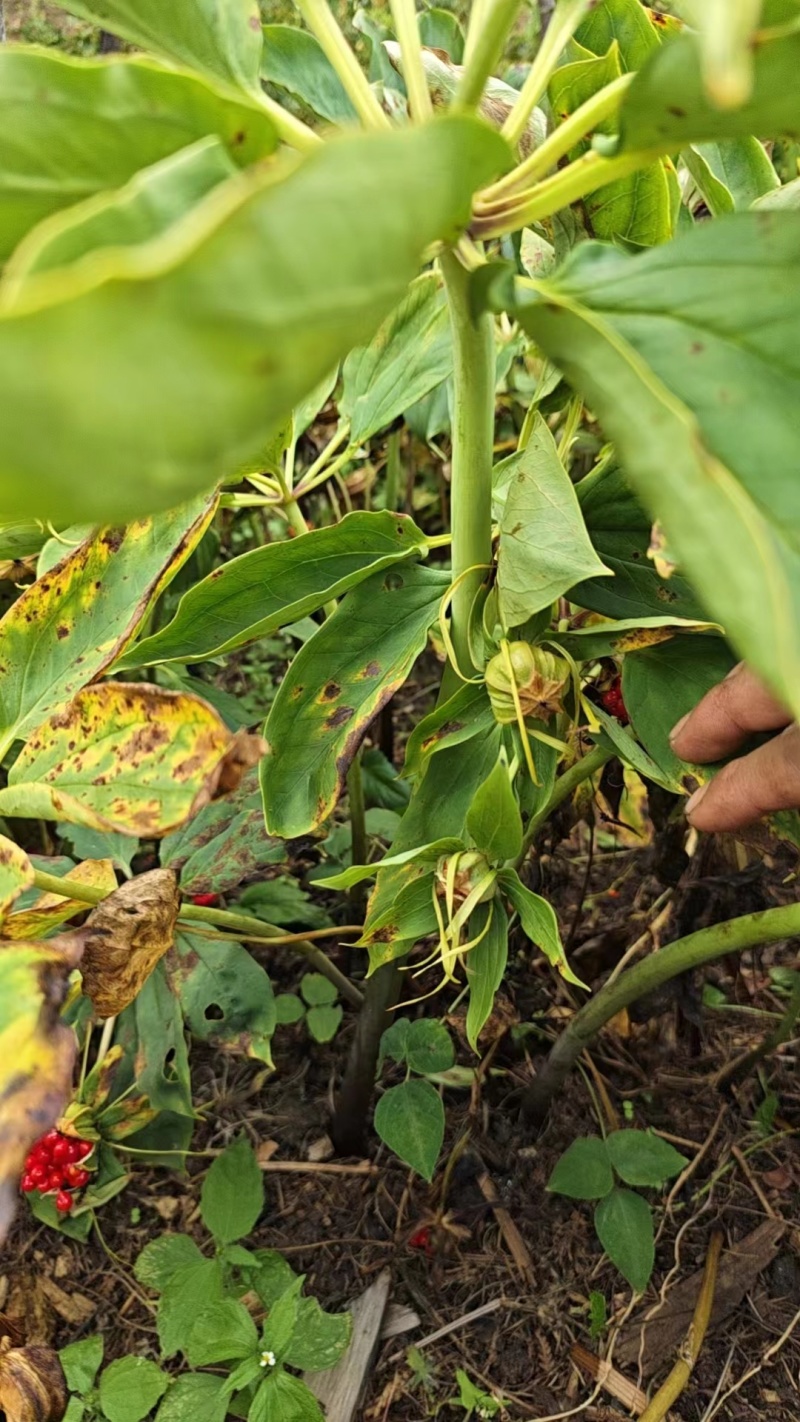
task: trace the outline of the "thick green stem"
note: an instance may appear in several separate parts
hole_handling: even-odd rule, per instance
[[[440,261],[447,289],[454,346],[454,394],[451,493],[452,569],[455,589],[452,600],[452,640],[458,664],[467,675],[470,663],[468,629],[473,601],[492,559],[492,532],[491,499],[495,400],[495,358],[493,317],[487,313],[475,319],[470,308],[469,291],[470,276],[453,253],[443,252]]]
[[[522,0],[494,0],[494,4],[481,7],[481,23],[470,29],[467,57],[460,83],[454,99],[453,108],[463,111],[476,108],[482,96],[487,81],[491,77],[502,54],[506,39],[521,8]]]
[[[503,126],[502,134],[513,147],[520,142],[534,109],[547,88],[550,79],[558,64],[562,50],[575,32],[594,0],[559,0],[549,25],[519,96]]]
[[[375,1076],[382,1034],[391,1023],[391,1013],[399,995],[401,977],[399,961],[392,961],[379,968],[367,981],[364,1005],[359,1015],[346,1071],[336,1103],[331,1126],[331,1137],[338,1153],[342,1155],[358,1155],[363,1149],[367,1118],[374,1091]]]
[[[598,772],[614,754],[613,750],[596,746],[568,769],[559,777],[547,802],[531,819],[526,829],[521,853],[517,862],[517,868],[522,863],[539,830],[552,814],[575,790],[581,784]]]
[[[387,129],[391,126],[355,56],[326,0],[294,0],[307,25],[315,36],[336,73],[362,122],[369,128]]]
[[[586,196],[655,162],[662,154],[659,149],[625,153],[617,157],[607,158],[592,150],[583,155],[568,166],[528,191],[510,195],[506,206],[494,205],[484,210],[477,204],[470,230],[473,236],[482,240],[503,236],[550,216]]]
[[[418,21],[414,0],[390,0],[392,14],[396,33],[401,49],[403,71],[408,93],[410,114],[415,122],[423,122],[433,117],[433,109],[422,59]]]
[[[603,988],[577,1014],[553,1047],[544,1066],[526,1093],[522,1109],[526,1118],[537,1123],[543,1121],[553,1099],[581,1055],[601,1029],[620,1011],[679,975],[703,966],[730,953],[800,935],[800,903],[735,918],[702,930],[673,942],[642,961]]]

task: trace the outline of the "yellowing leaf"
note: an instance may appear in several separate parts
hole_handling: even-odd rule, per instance
[[[197,696],[161,690],[146,684],[107,683],[86,689],[35,731],[10,771],[8,787],[0,791],[0,814],[51,819],[140,836],[159,836],[178,826],[213,795],[228,788],[228,772],[239,777],[242,740],[232,737],[215,711]]]
[[[33,1344],[18,1348],[8,1347],[8,1338],[0,1346],[0,1408],[11,1422],[61,1422],[67,1403],[67,1390],[62,1366],[56,1350],[44,1344]]]
[[[132,1002],[157,963],[172,945],[180,901],[176,875],[170,870],[158,869],[127,881],[93,909],[80,933],[84,948],[81,966],[84,990],[100,1017],[109,1017],[119,1013]]]
[[[0,836],[0,914],[4,914],[22,891],[32,885],[34,877],[34,870],[26,853],[11,840],[4,836]]]
[[[78,884],[100,889],[108,895],[116,889],[117,881],[112,859],[85,860],[69,871],[63,878],[66,897],[53,893],[43,893],[33,906],[9,915],[3,926],[3,936],[10,940],[39,939],[77,914],[87,912],[86,900],[68,897],[70,884]],[[31,867],[31,883],[33,878],[33,871]]]

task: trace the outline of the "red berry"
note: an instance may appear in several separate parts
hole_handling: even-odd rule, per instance
[[[88,1183],[91,1178],[90,1172],[75,1164],[70,1164],[66,1169],[65,1174],[65,1178],[68,1185],[73,1188],[80,1189],[84,1188]]]
[[[420,1250],[422,1250],[429,1258],[432,1253],[432,1248],[430,1234],[430,1227],[426,1226],[422,1226],[409,1238],[409,1247]]]
[[[192,896],[192,904],[205,907],[213,906],[218,903],[218,895],[211,893],[203,893]]]
[[[24,1173],[21,1179],[20,1186],[22,1193],[29,1193],[36,1188],[35,1182],[31,1178],[30,1174]]]
[[[80,1140],[78,1143],[77,1157],[79,1160],[84,1159],[91,1154],[94,1148],[94,1143],[87,1140]]]
[[[28,1173],[36,1188],[43,1186],[48,1177],[48,1171],[46,1167],[38,1164],[35,1164]]]
[[[82,1142],[77,1138],[69,1138],[69,1163],[75,1163],[81,1159],[81,1148]]]
[[[51,1157],[54,1163],[61,1164],[65,1164],[69,1162],[71,1157],[71,1145],[67,1138],[63,1137],[53,1145]]]
[[[49,1166],[51,1159],[50,1149],[39,1142],[30,1152],[28,1158],[28,1162],[30,1166],[40,1165]]]
[[[64,1179],[63,1169],[57,1168],[50,1172],[44,1185],[41,1187],[44,1192],[50,1192],[57,1191],[62,1187]]]
[[[66,1214],[71,1211],[73,1203],[72,1197],[66,1190],[59,1190],[55,1202],[56,1210],[60,1213]]]
[[[61,1139],[61,1133],[57,1129],[53,1128],[42,1137],[40,1144],[44,1144],[52,1147],[55,1143]]]

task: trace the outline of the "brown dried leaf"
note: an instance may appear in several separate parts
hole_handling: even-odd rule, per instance
[[[268,748],[265,740],[259,735],[242,730],[235,734],[229,748],[220,762],[214,774],[191,808],[194,815],[209,800],[215,800],[237,789],[246,771],[257,764],[266,753]]]
[[[59,1316],[68,1323],[75,1325],[85,1324],[96,1312],[96,1304],[85,1295],[75,1291],[69,1293],[64,1290],[51,1278],[44,1276],[38,1282],[42,1292]]]
[[[9,1347],[4,1339],[5,1351],[0,1351],[0,1406],[8,1422],[61,1422],[67,1405],[67,1392],[65,1379],[57,1353],[46,1345],[33,1344],[19,1348]]]
[[[156,965],[172,945],[180,901],[176,875],[170,870],[158,869],[129,880],[94,908],[79,933],[84,945],[82,968],[84,990],[100,1017],[115,1016],[132,1002]]]

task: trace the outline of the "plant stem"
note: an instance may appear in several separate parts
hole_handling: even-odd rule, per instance
[[[417,15],[414,0],[390,0],[395,29],[401,50],[403,73],[407,88],[411,117],[417,122],[425,122],[433,117],[433,109],[421,55],[421,45]]]
[[[179,912],[179,922],[190,925],[194,922],[206,923],[266,941],[285,936],[280,928],[244,914],[186,903],[182,903]],[[363,1000],[362,994],[317,945],[303,938],[291,947],[333,983],[344,998],[354,1006],[360,1006]],[[37,869],[34,874],[34,886],[42,891],[95,906],[109,896],[105,891],[96,887],[66,881]]]
[[[363,1149],[367,1115],[373,1095],[375,1075],[382,1034],[391,1023],[391,1012],[399,995],[401,977],[399,961],[392,961],[379,968],[366,982],[364,1004],[359,1015],[345,1074],[337,1100],[331,1125],[331,1137],[339,1155],[358,1155]]]
[[[397,510],[400,500],[401,477],[403,470],[400,448],[400,429],[391,432],[387,441],[385,495],[385,508],[393,512]]]
[[[558,64],[561,52],[573,35],[594,0],[559,0],[519,96],[501,130],[504,138],[514,147],[519,144],[533,111],[546,89],[550,79]]]
[[[258,97],[258,103],[271,119],[279,138],[284,142],[302,152],[313,152],[322,141],[318,134],[301,120],[292,115],[263,91]]]
[[[391,126],[355,56],[336,20],[326,0],[294,0],[306,23],[319,42],[322,49],[338,76],[359,117],[366,127],[374,129],[387,129]]]
[[[543,1068],[527,1091],[523,1103],[524,1116],[536,1123],[543,1120],[553,1099],[580,1055],[606,1023],[625,1007],[679,975],[705,965],[730,953],[800,935],[800,903],[742,916],[714,925],[675,941],[640,962],[602,989],[578,1012],[552,1049]]]
[[[710,1322],[716,1288],[717,1274],[723,1239],[722,1231],[714,1231],[707,1254],[701,1287],[691,1324],[678,1358],[666,1380],[657,1391],[641,1416],[640,1422],[662,1422],[687,1386],[700,1352]]]
[[[367,839],[365,817],[366,816],[360,749],[353,760],[347,775],[347,783],[351,836],[351,852],[353,865],[365,864],[367,860]],[[356,916],[363,918],[366,901],[367,884],[363,882],[353,886],[350,892],[350,904]]]
[[[591,131],[601,122],[618,111],[623,98],[634,77],[632,72],[621,76],[594,95],[564,120],[554,132],[532,153],[523,162],[478,195],[478,201],[482,210],[541,179]]]
[[[478,106],[487,81],[491,76],[502,54],[506,39],[521,8],[522,0],[494,0],[494,4],[482,6],[478,23],[470,27],[470,42],[461,80],[453,101],[453,107],[457,110],[472,110]]]
[[[522,863],[540,828],[552,814],[574,791],[579,785],[599,771],[614,754],[614,750],[596,746],[565,771],[556,781],[548,801],[531,819],[526,829],[521,853],[516,863],[517,868]]]
[[[443,252],[440,260],[447,290],[454,347],[454,393],[451,495],[452,571],[455,587],[452,599],[452,640],[458,665],[466,670],[471,666],[468,631],[472,605],[487,566],[492,562],[491,482],[492,478],[495,393],[494,319],[487,313],[474,319],[470,306],[469,293],[470,276],[452,252]]]
[[[605,186],[657,161],[662,155],[659,149],[625,153],[617,157],[607,158],[591,150],[565,168],[526,192],[512,196],[504,208],[497,207],[484,213],[478,204],[470,230],[473,236],[483,239],[500,237],[548,217]]]

